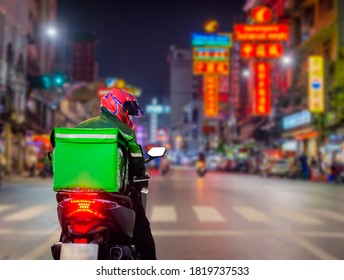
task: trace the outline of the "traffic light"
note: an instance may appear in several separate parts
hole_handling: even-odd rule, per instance
[[[66,81],[66,80],[65,76],[61,73],[57,73],[53,74],[46,74],[35,77],[33,81],[34,88],[45,89],[49,89],[53,87],[53,86],[61,88]]]
[[[51,80],[49,76],[50,75],[41,75],[34,78],[33,79],[33,87],[36,88],[45,89],[49,89],[51,86]]]
[[[64,75],[60,73],[57,73],[52,76],[52,81],[53,85],[55,85],[57,87],[62,87],[65,82],[65,77]]]

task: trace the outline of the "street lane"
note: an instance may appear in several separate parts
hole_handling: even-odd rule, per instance
[[[342,249],[344,245],[344,207],[342,203],[344,196],[343,186],[275,178],[263,178],[253,175],[212,172],[207,173],[204,178],[198,177],[193,169],[173,169],[167,176],[160,176],[156,171],[152,172],[147,212],[156,242],[159,259],[339,259],[344,259],[344,253]],[[50,246],[59,237],[59,226],[56,215],[56,205],[54,193],[51,187],[51,179],[24,179],[17,178],[6,182],[0,196],[0,259],[51,259]]]

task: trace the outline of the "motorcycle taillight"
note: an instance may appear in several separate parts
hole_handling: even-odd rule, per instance
[[[74,243],[83,244],[87,244],[87,240],[88,242],[87,238],[74,238]]]
[[[73,199],[68,202],[68,212],[67,210],[66,216],[69,218],[76,215],[79,217],[79,216],[90,217],[95,216],[101,219],[105,219],[105,216],[101,213],[102,203],[98,201],[90,199]]]

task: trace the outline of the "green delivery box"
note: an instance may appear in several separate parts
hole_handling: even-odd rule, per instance
[[[108,192],[118,192],[122,185],[125,171],[125,162],[123,152],[123,148],[126,152],[126,145],[121,133],[117,128],[54,128],[55,144],[52,159],[52,163],[54,175],[53,182],[53,191],[66,190],[102,190]]]

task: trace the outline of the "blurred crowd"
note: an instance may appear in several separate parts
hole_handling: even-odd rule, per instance
[[[253,151],[247,150],[241,150],[237,153],[230,153],[225,155],[220,153],[212,152],[205,153],[207,170],[230,172],[249,174],[255,174],[267,177],[276,177],[334,183],[344,183],[344,160],[343,155],[337,156],[333,155],[329,156],[320,155],[317,157],[304,154],[298,155],[294,152],[290,153],[281,151],[277,149],[270,149],[263,151]],[[179,154],[177,157],[171,157],[169,161],[173,164],[191,166],[196,166],[197,156]]]

